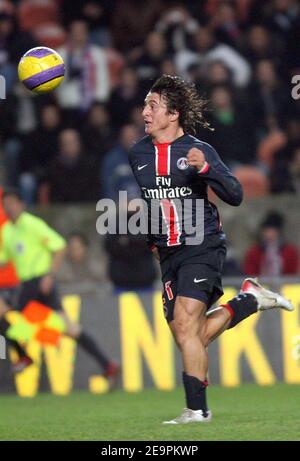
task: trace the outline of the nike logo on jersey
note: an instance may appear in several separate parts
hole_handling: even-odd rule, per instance
[[[206,278],[202,279],[198,279],[194,278],[194,283],[198,283],[208,280]]]
[[[149,165],[147,164],[140,166],[139,164],[138,167],[138,171],[142,170],[144,168]]]

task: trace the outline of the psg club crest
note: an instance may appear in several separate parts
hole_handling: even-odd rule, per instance
[[[177,164],[178,169],[183,170],[187,169],[188,167],[187,159],[186,157],[182,157],[178,159]]]

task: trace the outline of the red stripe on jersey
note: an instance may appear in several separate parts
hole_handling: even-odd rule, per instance
[[[167,241],[167,246],[172,246],[180,244],[180,235],[181,235],[178,215],[175,204],[172,200],[164,199],[160,201],[163,217],[167,227],[168,240]]]
[[[170,143],[165,143],[163,144],[157,144],[153,147],[155,147],[156,162],[155,160],[156,172],[156,176],[165,176],[170,175]]]

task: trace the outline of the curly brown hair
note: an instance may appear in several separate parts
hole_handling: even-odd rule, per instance
[[[165,98],[167,103],[168,112],[173,114],[176,110],[179,114],[179,124],[185,133],[195,134],[197,125],[210,129],[211,129],[209,123],[204,119],[203,112],[207,106],[207,101],[200,96],[196,88],[194,83],[186,81],[179,77],[164,74],[159,78],[158,78],[152,86],[150,92],[157,93]]]

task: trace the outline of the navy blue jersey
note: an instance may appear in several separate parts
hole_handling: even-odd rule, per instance
[[[191,234],[186,232],[186,228],[190,228],[197,223],[196,215],[197,199],[202,199],[204,226],[204,236],[222,231],[217,207],[209,201],[207,195],[207,187],[211,187],[218,197],[230,205],[237,206],[241,203],[243,195],[241,185],[222,161],[212,146],[186,133],[171,143],[159,144],[154,144],[150,136],[146,136],[132,146],[129,155],[129,161],[137,182],[141,189],[142,197],[147,202],[148,224],[148,243],[161,247],[170,247],[185,244],[187,236]],[[207,164],[203,171],[199,173],[196,168],[187,164],[187,154],[192,147],[200,149],[204,153]],[[151,202],[159,205],[159,227],[157,227],[157,215],[151,208]],[[182,211],[189,201],[186,214]]]

